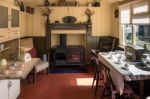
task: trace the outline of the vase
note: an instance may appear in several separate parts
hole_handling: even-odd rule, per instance
[[[46,16],[46,24],[50,24],[50,21],[49,16]]]

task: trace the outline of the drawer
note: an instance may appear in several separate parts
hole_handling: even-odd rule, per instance
[[[8,33],[0,33],[0,43],[10,40],[9,39]]]

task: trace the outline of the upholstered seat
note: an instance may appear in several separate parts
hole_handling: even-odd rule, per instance
[[[22,49],[26,49],[27,52],[30,53],[32,58],[36,58],[37,56],[36,49],[33,45],[33,39],[31,38],[24,38],[26,39],[21,39],[20,42],[20,46]],[[41,72],[39,71],[47,70],[47,75],[49,71],[49,62],[43,60],[39,60],[36,65],[34,69],[34,75],[33,79],[34,77],[33,81],[35,81],[36,73]]]
[[[37,73],[49,67],[49,63],[45,61],[41,60],[37,63],[37,64],[35,68],[35,72]]]

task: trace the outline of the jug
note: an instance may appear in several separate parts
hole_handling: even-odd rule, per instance
[[[0,60],[0,66],[4,66],[2,67],[7,66],[7,60],[4,58]]]

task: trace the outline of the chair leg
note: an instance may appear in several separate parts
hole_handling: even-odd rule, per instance
[[[29,74],[27,78],[29,84],[30,86],[30,79]]]
[[[95,71],[93,80],[92,84],[92,88],[93,88],[95,80],[96,80],[96,73]]]
[[[98,89],[99,79],[99,73],[95,74],[98,76],[96,76],[96,80],[95,93],[95,97]]]
[[[33,70],[33,75],[32,73],[33,77],[33,83],[37,82],[36,81],[36,72],[34,67]]]
[[[47,70],[47,76],[49,73],[49,67],[45,70]]]

